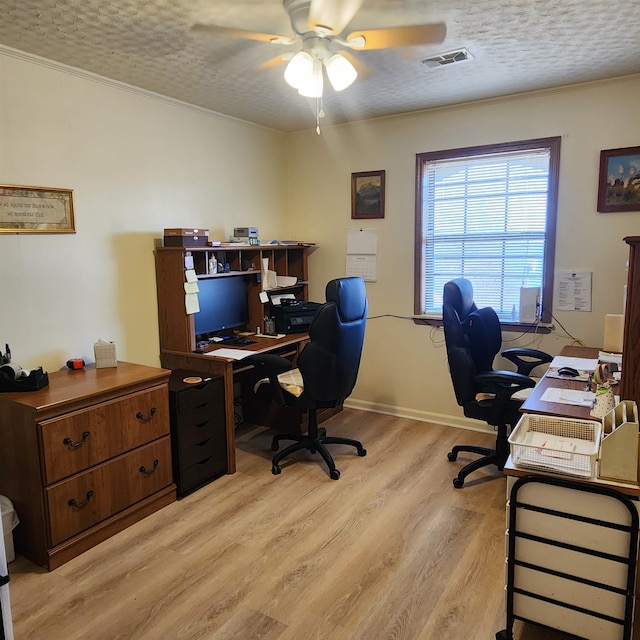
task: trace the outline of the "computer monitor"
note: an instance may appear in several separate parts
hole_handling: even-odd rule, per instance
[[[248,303],[247,284],[245,278],[239,275],[221,276],[198,280],[199,291],[198,296],[200,311],[194,314],[196,340],[203,340],[231,329],[240,327],[245,329],[248,322]]]

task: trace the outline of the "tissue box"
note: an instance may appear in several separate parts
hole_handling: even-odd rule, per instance
[[[94,351],[96,364],[96,368],[103,368],[116,367],[117,365],[115,344],[112,342],[108,342],[101,339],[94,344]]]

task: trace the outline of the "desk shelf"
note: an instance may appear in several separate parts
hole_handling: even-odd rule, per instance
[[[185,259],[191,257],[198,279],[225,277],[242,277],[246,279],[249,315],[248,330],[255,330],[257,326],[264,330],[262,319],[271,312],[259,299],[262,286],[261,275],[263,260],[267,260],[269,269],[281,276],[290,276],[298,278],[295,285],[273,289],[274,292],[293,293],[297,299],[308,300],[308,253],[311,247],[307,245],[229,245],[217,247],[158,247],[155,252],[160,338],[161,350],[192,352],[196,347],[193,315],[187,314],[185,308]],[[207,264],[212,253],[220,264],[229,264],[230,269],[228,273],[209,274]]]

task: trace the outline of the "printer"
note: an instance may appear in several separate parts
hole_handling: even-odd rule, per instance
[[[272,314],[275,319],[275,329],[277,333],[302,333],[307,332],[312,320],[319,309],[322,305],[321,303],[301,301],[294,299],[282,299],[279,305],[272,305]]]

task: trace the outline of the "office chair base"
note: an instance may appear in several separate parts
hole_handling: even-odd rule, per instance
[[[294,442],[272,458],[272,471],[273,475],[279,475],[282,469],[279,463],[287,456],[296,451],[303,450],[307,450],[314,454],[319,453],[324,460],[328,467],[330,478],[336,480],[340,478],[340,471],[335,467],[335,463],[325,444],[344,444],[352,446],[356,448],[358,456],[362,457],[366,456],[367,452],[359,441],[351,439],[339,437],[327,436],[325,428],[320,428],[313,434],[278,434],[274,436],[271,447],[272,451],[278,451],[280,440],[293,440]]]
[[[463,487],[465,479],[468,475],[476,470],[493,464],[501,471],[506,463],[507,456],[503,454],[499,454],[496,450],[487,448],[470,445],[456,445],[447,455],[449,461],[455,461],[460,452],[465,452],[478,454],[482,457],[467,464],[460,470],[456,478],[453,479],[453,486],[458,489]]]

